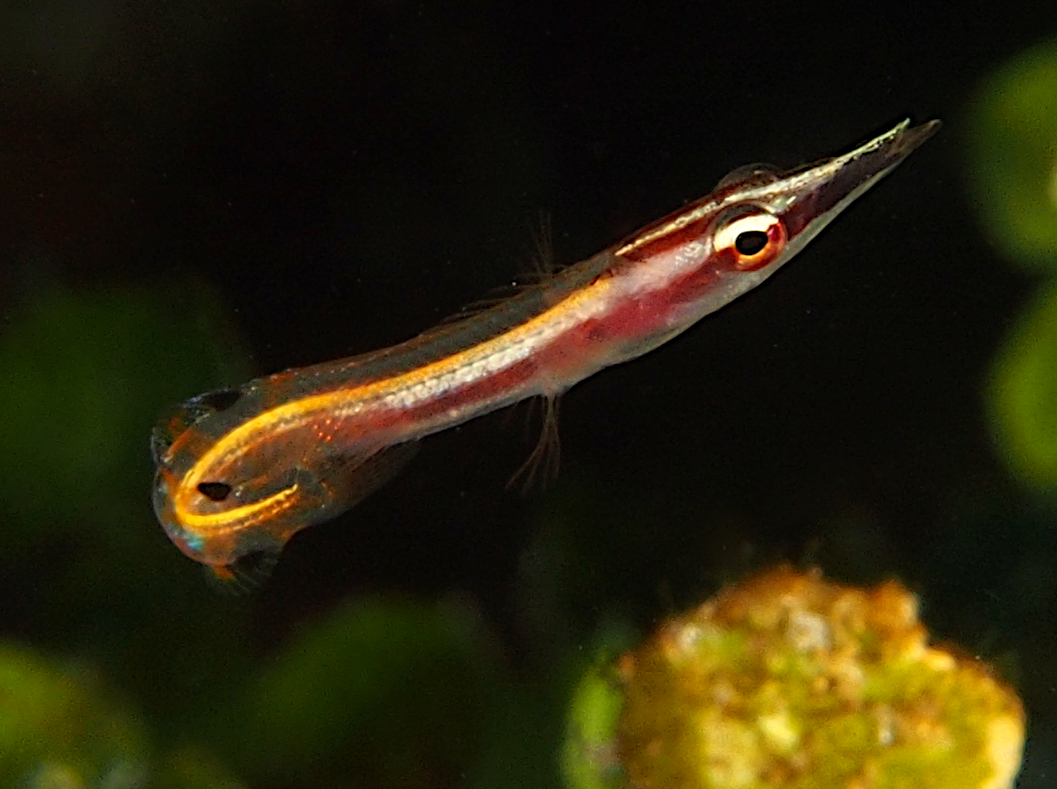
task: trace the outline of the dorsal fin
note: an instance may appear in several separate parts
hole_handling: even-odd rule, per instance
[[[487,311],[528,290],[536,287],[548,278],[548,274],[533,272],[513,280],[506,284],[497,286],[490,289],[485,297],[476,300],[464,306],[457,312],[445,317],[432,327],[419,335],[421,337],[429,336],[438,329],[447,329],[456,324]]]
[[[554,253],[552,221],[552,217],[549,211],[541,210],[538,214],[536,224],[530,224],[530,230],[533,240],[532,270],[538,279],[542,280],[557,273],[559,269]]]
[[[529,269],[508,283],[494,287],[482,298],[469,303],[456,312],[444,318],[422,335],[429,335],[435,328],[448,326],[479,314],[529,289],[537,287],[545,283],[555,275],[559,269],[555,262],[553,250],[553,236],[550,212],[540,211],[536,223],[529,221],[529,230],[532,237],[533,246]]]
[[[243,396],[243,390],[236,388],[228,388],[209,392],[189,399],[165,412],[157,421],[152,431],[150,442],[152,457],[156,466],[162,466],[162,461],[170,446],[186,431],[208,416],[229,409]]]

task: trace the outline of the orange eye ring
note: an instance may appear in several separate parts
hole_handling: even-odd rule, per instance
[[[714,250],[718,253],[728,253],[732,258],[736,269],[740,271],[754,271],[760,269],[773,262],[780,254],[789,238],[784,225],[780,218],[763,210],[751,213],[739,215],[717,230],[713,238]]]

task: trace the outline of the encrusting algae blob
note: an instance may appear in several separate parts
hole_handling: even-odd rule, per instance
[[[1001,789],[1011,787],[1020,765],[1025,723],[1021,701],[979,661],[928,645],[927,632],[917,617],[917,598],[893,580],[868,591],[825,582],[817,572],[801,574],[785,566],[730,587],[691,613],[668,621],[651,641],[616,661],[617,686],[623,702],[615,723],[615,756],[627,784],[644,789]]]

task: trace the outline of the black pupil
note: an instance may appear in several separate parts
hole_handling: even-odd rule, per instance
[[[738,234],[735,240],[735,247],[741,255],[750,256],[757,254],[766,247],[768,240],[767,232],[755,230],[753,231],[746,231]]]
[[[230,485],[220,482],[206,482],[198,484],[197,488],[200,493],[209,499],[215,502],[220,502],[227,498],[232,489]]]

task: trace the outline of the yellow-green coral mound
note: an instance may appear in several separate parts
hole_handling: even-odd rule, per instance
[[[928,645],[926,631],[917,618],[916,598],[894,581],[868,591],[826,583],[817,576],[780,568],[728,589],[690,614],[669,621],[649,643],[619,660],[624,702],[617,733],[617,755],[630,784],[647,789],[845,789],[1006,789],[1019,769],[1025,721],[1018,697],[995,680],[983,664]]]

